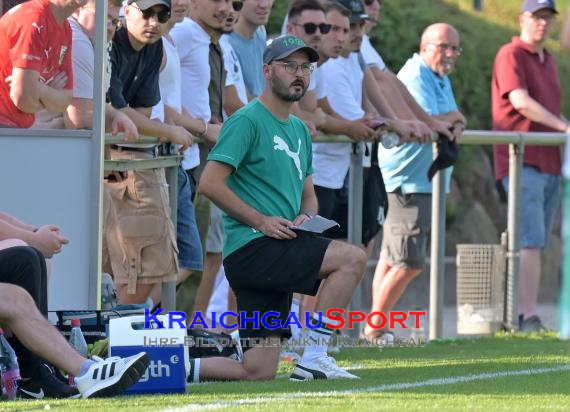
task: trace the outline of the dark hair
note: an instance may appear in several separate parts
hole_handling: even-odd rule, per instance
[[[325,5],[325,11],[327,14],[331,11],[336,11],[342,15],[346,17],[350,18],[352,14],[352,12],[341,4],[335,1],[328,1]]]
[[[290,5],[288,11],[288,19],[292,20],[296,18],[301,15],[303,11],[308,10],[313,10],[325,12],[323,5],[321,4],[319,0],[293,0]]]

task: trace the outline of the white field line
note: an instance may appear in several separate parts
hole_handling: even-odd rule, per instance
[[[360,388],[350,390],[330,391],[308,392],[292,393],[279,396],[272,396],[258,397],[251,399],[211,402],[213,403],[197,403],[189,404],[179,408],[171,408],[163,409],[162,412],[186,412],[202,410],[212,410],[233,407],[243,405],[258,404],[279,401],[288,401],[294,399],[341,396],[345,395],[348,396],[360,393],[370,393],[391,391],[432,386],[449,385],[484,380],[517,376],[526,376],[565,371],[570,371],[570,365],[560,365],[555,367],[528,369],[522,370],[475,374],[443,378],[431,379],[422,381],[388,384],[376,386]]]

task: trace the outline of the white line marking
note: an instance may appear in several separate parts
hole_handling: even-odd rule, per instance
[[[476,374],[433,379],[422,381],[387,384],[350,390],[292,393],[283,396],[261,397],[257,397],[253,399],[247,399],[206,403],[197,403],[189,404],[179,408],[173,408],[163,409],[162,412],[188,412],[202,410],[210,410],[226,408],[234,406],[256,404],[279,401],[287,401],[292,399],[296,399],[320,397],[329,397],[347,395],[353,395],[359,393],[367,393],[393,391],[430,386],[447,385],[506,377],[535,375],[555,372],[570,371],[570,365],[560,365],[555,367],[545,368],[528,369],[522,370]]]

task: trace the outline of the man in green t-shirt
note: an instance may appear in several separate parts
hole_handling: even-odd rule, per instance
[[[224,266],[229,283],[236,294],[240,321],[240,338],[249,338],[249,343],[268,338],[281,339],[291,336],[287,321],[293,292],[315,295],[322,279],[327,279],[321,288],[316,309],[310,320],[309,340],[302,358],[290,378],[295,380],[358,378],[335,365],[335,361],[327,355],[325,342],[340,322],[326,317],[328,308],[346,308],[365,269],[366,257],[361,249],[345,243],[330,240],[295,228],[319,211],[312,181],[312,155],[309,131],[301,120],[290,114],[292,103],[302,98],[308,87],[313,63],[318,60],[318,53],[298,38],[289,35],[277,38],[265,49],[263,73],[267,83],[263,94],[235,113],[224,125],[216,145],[210,154],[198,189],[224,211]],[[191,359],[189,382],[205,379],[271,379],[275,377],[281,348],[249,344],[242,363],[226,358]],[[268,320],[276,326],[246,321],[256,315],[260,317],[272,313]]]

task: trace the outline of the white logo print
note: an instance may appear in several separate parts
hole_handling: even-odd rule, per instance
[[[35,27],[38,32],[38,34],[41,34],[41,30],[42,30],[44,26],[41,26],[39,25],[35,22],[31,24],[33,25],[31,26]]]
[[[285,152],[287,156],[292,158],[297,169],[299,173],[299,178],[302,182],[302,172],[300,162],[300,155],[301,139],[298,140],[298,144],[299,146],[297,152],[292,152],[285,141],[279,136],[275,135],[273,139],[274,143],[275,143],[274,150],[280,150]]]

